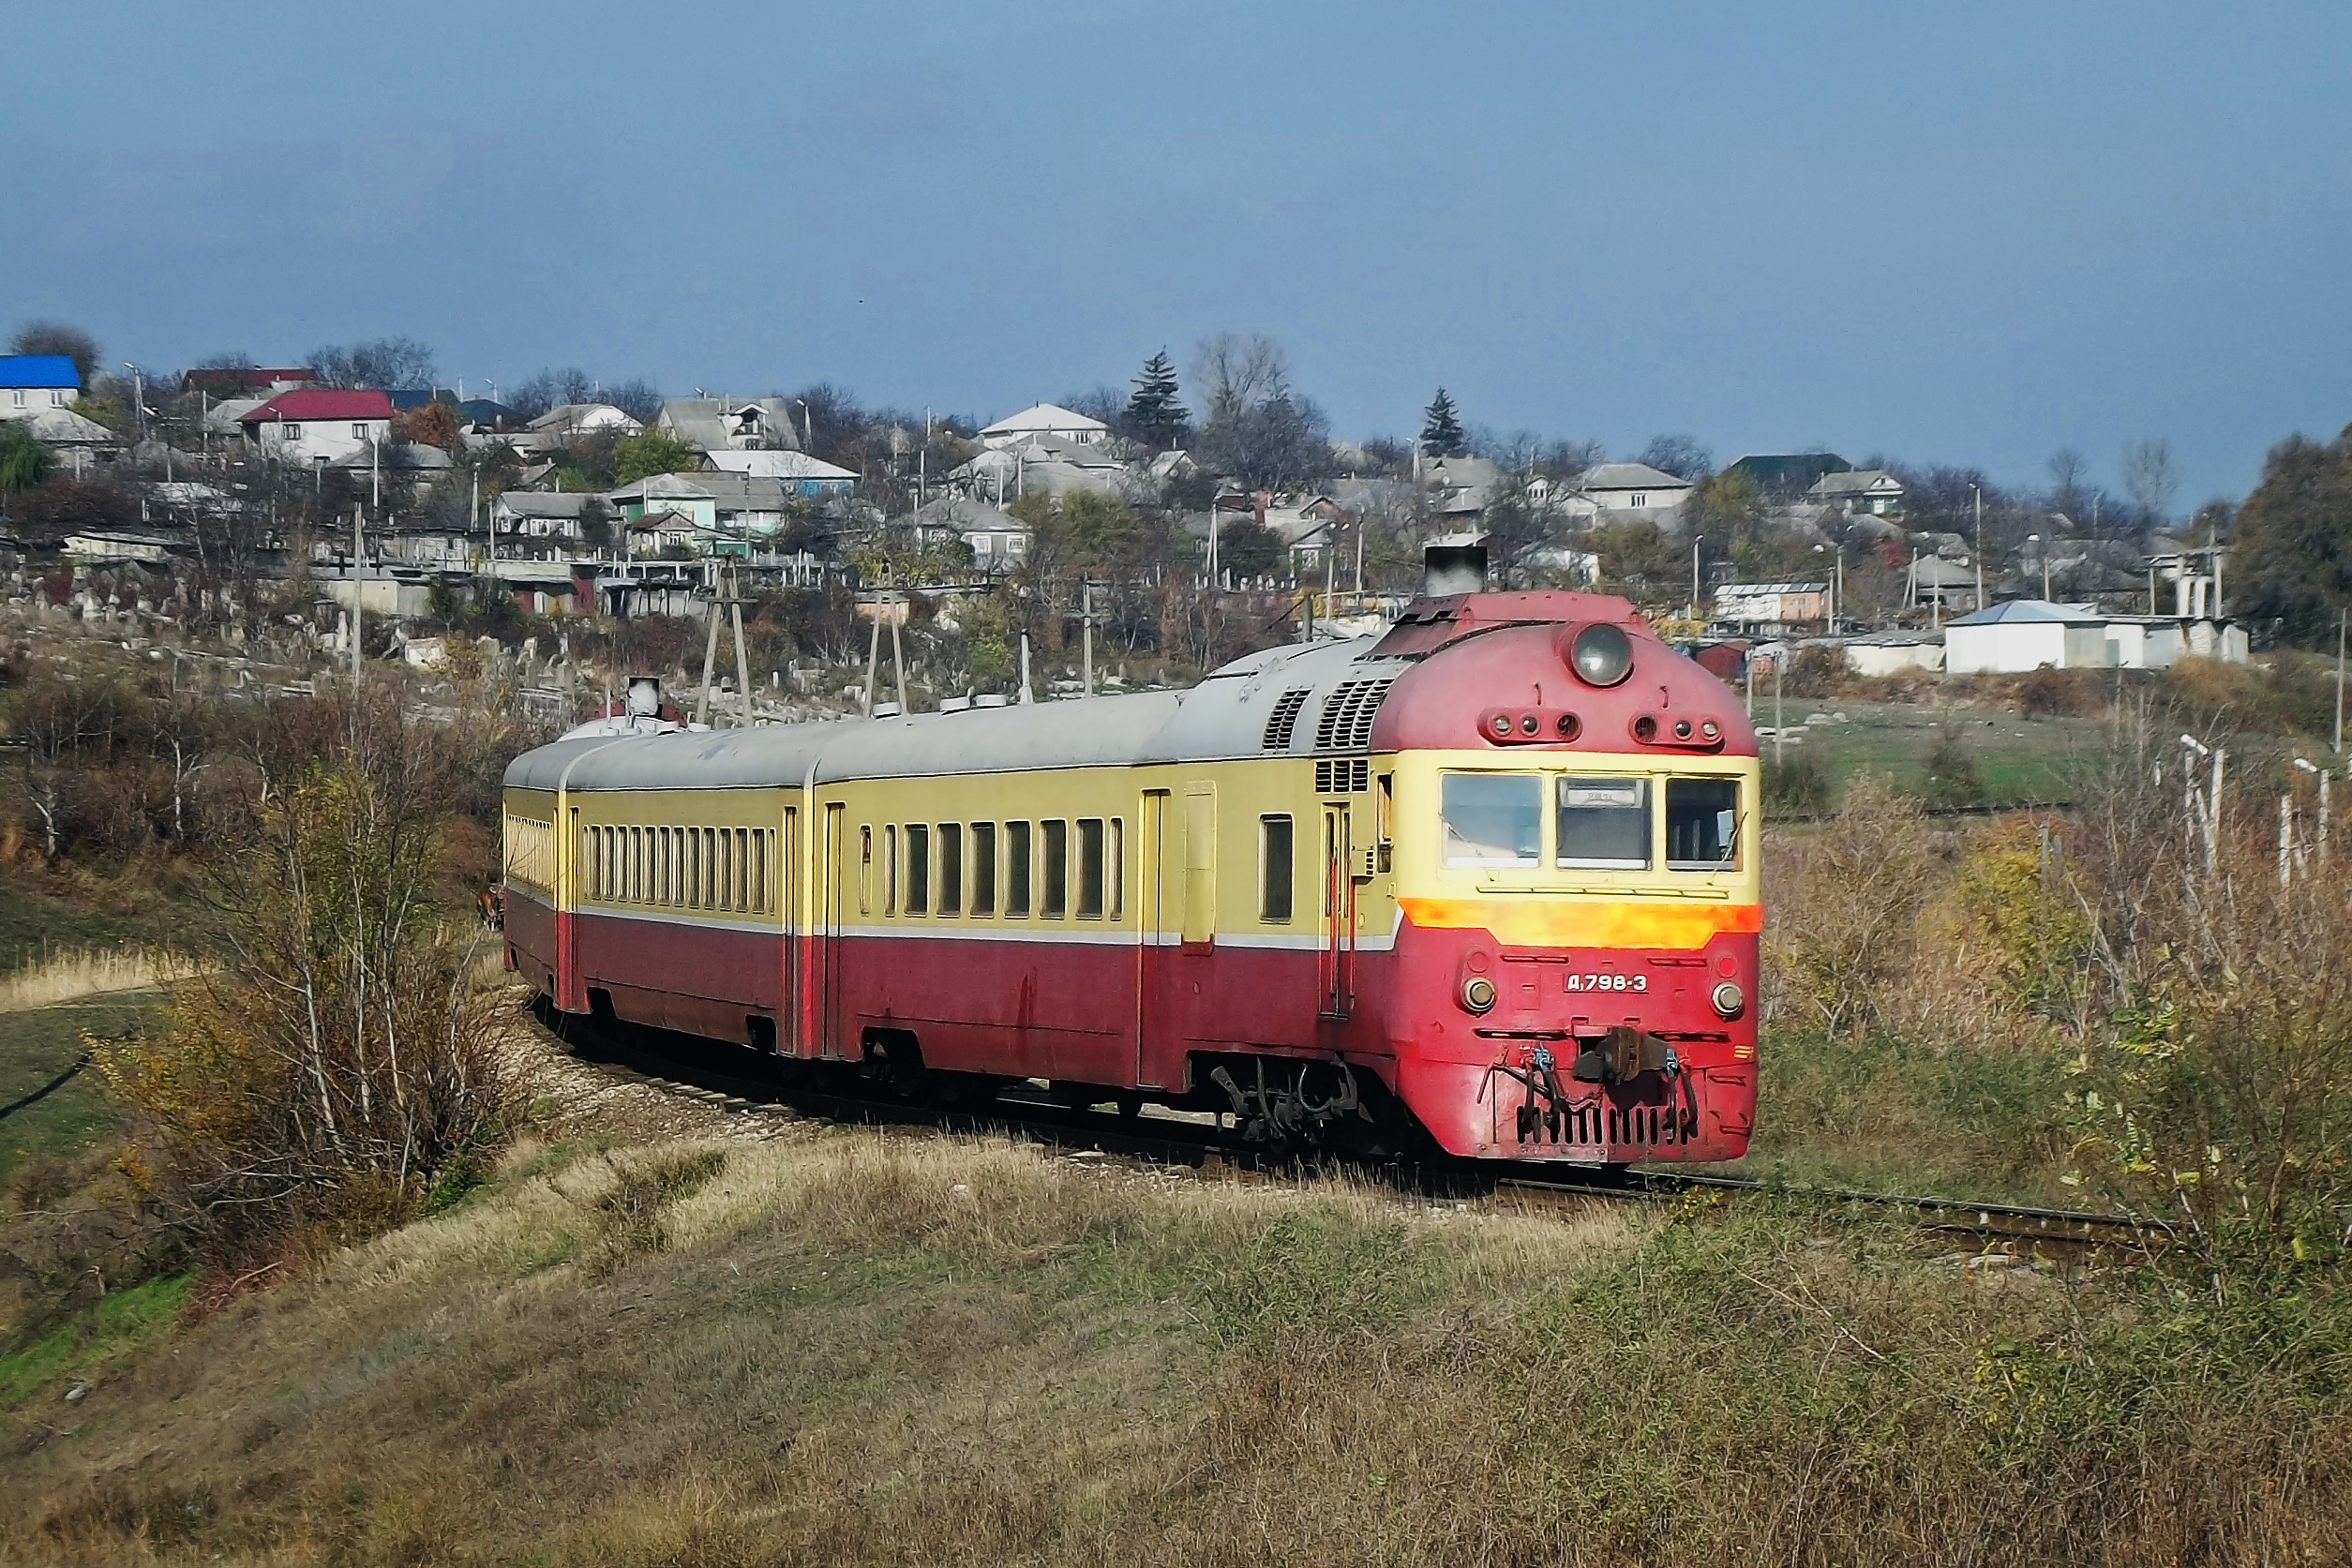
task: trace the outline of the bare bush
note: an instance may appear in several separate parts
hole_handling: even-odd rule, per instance
[[[274,1249],[324,1229],[335,1240],[369,1232],[412,1214],[442,1169],[493,1136],[508,1113],[509,1089],[495,1051],[492,1004],[469,985],[470,934],[448,920],[431,898],[450,796],[435,754],[386,709],[360,715],[353,745],[339,760],[316,765],[261,806],[252,844],[223,858],[218,889],[228,952],[219,967],[177,991],[170,1028],[155,1040],[92,1043],[107,1081],[145,1117],[157,1155],[158,1184],[207,1254],[219,1262]]]

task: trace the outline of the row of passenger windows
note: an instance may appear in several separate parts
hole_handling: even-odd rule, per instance
[[[610,826],[582,828],[581,859],[591,898],[598,901],[742,914],[771,914],[774,909],[775,829]]]
[[[553,823],[509,814],[505,817],[504,859],[504,880],[541,889],[553,889]]]
[[[1124,916],[1124,818],[1092,818],[900,824],[861,827],[861,912],[874,912],[878,871],[880,912],[885,916],[1118,919]]]

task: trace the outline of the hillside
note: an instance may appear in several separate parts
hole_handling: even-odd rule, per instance
[[[2158,1332],[2137,1277],[2065,1280],[2030,1269],[1958,1267],[1908,1235],[1771,1207],[1535,1217],[1352,1188],[1228,1185],[989,1140],[880,1135],[762,1116],[724,1123],[736,1136],[521,1143],[464,1206],[334,1256],[292,1282],[189,1322],[172,1277],[1,1365],[0,1561],[15,1562],[1618,1562],[2269,1561],[2343,1559],[2347,1417],[2318,1398],[2345,1330],[2330,1304],[2296,1303],[2302,1347],[2245,1379],[2243,1315],[2180,1305]]]

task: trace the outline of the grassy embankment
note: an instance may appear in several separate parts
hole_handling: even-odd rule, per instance
[[[2328,1296],[2212,1305],[2124,1277],[2077,1281],[1925,1260],[1905,1235],[1761,1207],[1664,1220],[1610,1211],[1580,1221],[1130,1174],[1005,1145],[825,1131],[758,1145],[686,1144],[604,1155],[524,1146],[474,1199],[157,1341],[172,1284],[117,1311],[122,1321],[66,1358],[0,1364],[14,1455],[0,1476],[0,1559],[21,1561],[748,1563],[930,1561],[2175,1562],[2340,1560],[2352,1546],[2342,1503],[2351,1417],[2324,1395],[2352,1323]],[[95,1379],[82,1400],[62,1402],[65,1379]]]

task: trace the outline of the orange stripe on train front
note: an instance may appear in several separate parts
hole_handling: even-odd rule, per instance
[[[1751,933],[1760,932],[1761,905],[1698,905],[1640,903],[1575,903],[1547,900],[1404,898],[1399,900],[1408,920],[1421,929],[1486,930],[1506,947],[1576,948],[1700,948],[1720,933]]]

